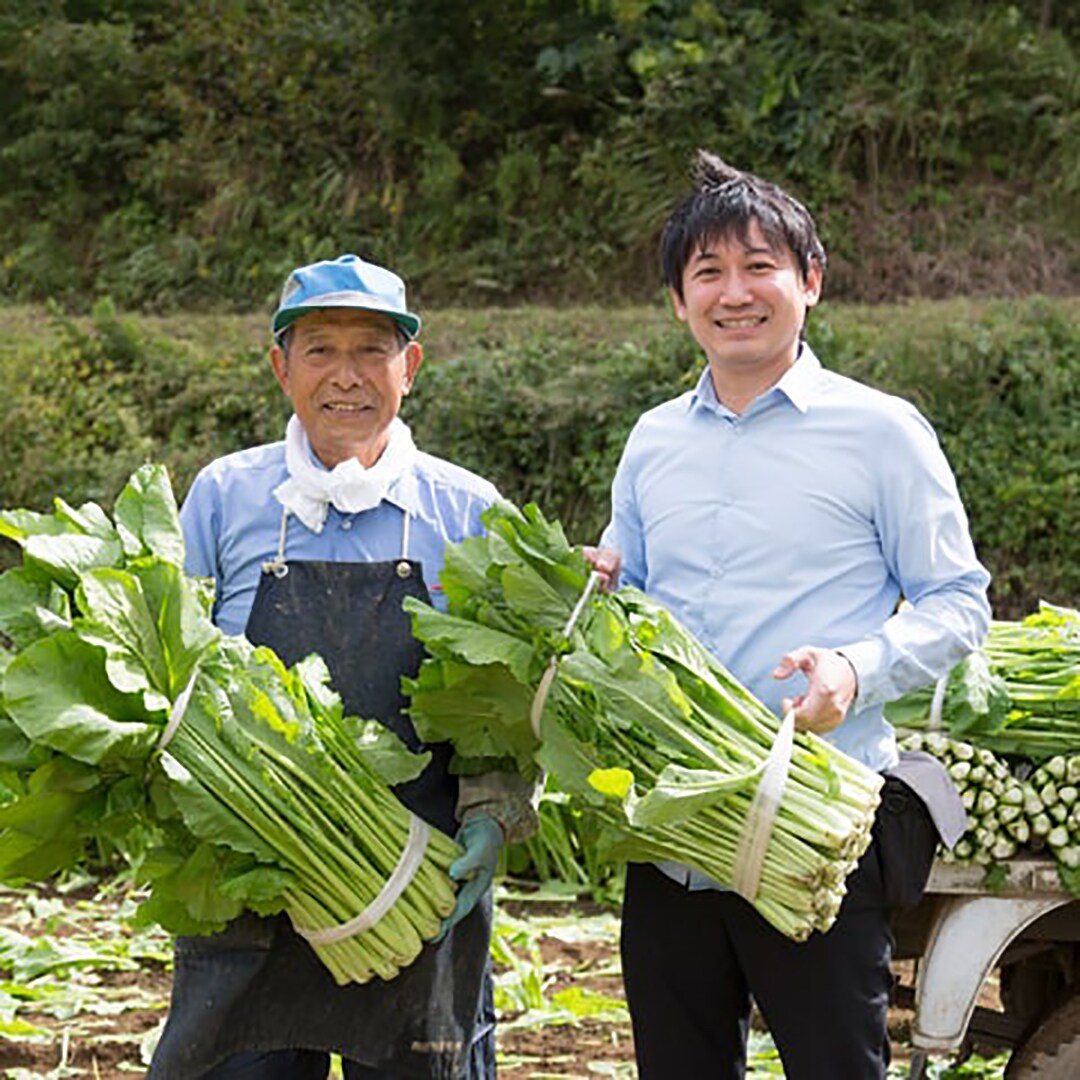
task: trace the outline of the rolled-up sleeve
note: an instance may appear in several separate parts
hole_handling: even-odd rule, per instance
[[[859,681],[858,708],[885,703],[939,678],[982,643],[990,625],[991,611],[987,595],[990,576],[977,557],[954,476],[931,428],[912,408],[880,480],[877,514],[883,556],[900,589],[904,601],[876,633],[839,647],[855,668]]]

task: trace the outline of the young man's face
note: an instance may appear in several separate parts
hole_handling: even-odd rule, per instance
[[[808,310],[818,302],[822,279],[820,264],[814,261],[805,282],[791,250],[769,246],[756,219],[751,222],[744,241],[734,236],[712,239],[693,252],[683,272],[683,296],[670,290],[676,314],[685,323],[706,354],[712,368],[721,372],[774,374],[777,379],[797,358],[800,331]]]
[[[373,465],[387,445],[389,425],[397,415],[404,396],[408,394],[422,359],[422,347],[414,341],[402,347],[393,321],[387,316],[361,309],[337,308],[307,313],[294,323],[287,355],[277,344],[271,350],[271,360],[278,382],[289,398],[316,455],[328,469],[354,456],[366,467]]]

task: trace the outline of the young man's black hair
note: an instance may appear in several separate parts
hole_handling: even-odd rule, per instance
[[[711,152],[702,149],[697,152],[692,174],[694,189],[678,203],[665,225],[660,244],[661,266],[665,282],[681,299],[683,272],[695,249],[702,249],[710,240],[733,236],[745,243],[751,221],[757,221],[765,238],[774,248],[790,248],[805,282],[813,262],[817,261],[824,273],[827,257],[812,217],[803,205],[778,186],[753,174],[735,169]]]

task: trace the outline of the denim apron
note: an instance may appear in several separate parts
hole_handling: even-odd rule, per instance
[[[169,1014],[147,1080],[195,1080],[225,1059],[240,1052],[303,1049],[332,1052],[402,1080],[495,1080],[495,1054],[489,954],[491,907],[489,896],[437,944],[427,943],[418,958],[391,980],[338,986],[309,945],[293,929],[285,914],[264,918],[247,912],[218,935],[177,938],[174,980]],[[399,680],[416,674],[424,654],[401,603],[408,595],[430,603],[419,562],[408,559],[409,514],[405,513],[401,559],[363,563],[284,560],[288,513],[284,513],[277,558],[265,563],[245,633],[252,643],[271,646],[287,666],[315,652],[327,662],[333,687],[341,696],[347,713],[383,722],[414,750],[422,748],[406,712]],[[431,763],[419,777],[393,789],[402,803],[428,823],[453,836],[458,782],[449,772],[450,746],[430,746]]]

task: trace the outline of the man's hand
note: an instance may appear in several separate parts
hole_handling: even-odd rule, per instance
[[[503,839],[503,829],[493,818],[486,816],[477,816],[466,822],[458,832],[456,839],[466,850],[450,866],[449,875],[453,880],[466,882],[459,889],[453,911],[443,922],[441,932],[436,940],[442,940],[450,928],[467,916],[492,884]]]
[[[589,564],[600,576],[602,588],[608,591],[615,589],[618,585],[621,568],[621,556],[618,551],[612,549],[586,546],[582,549],[585,559]]]
[[[858,691],[857,678],[851,662],[844,656],[834,650],[805,646],[791,651],[783,657],[773,673],[773,678],[786,679],[799,670],[807,677],[808,684],[804,692],[796,697],[784,699],[784,711],[794,708],[797,729],[823,734],[836,728],[843,720]]]

